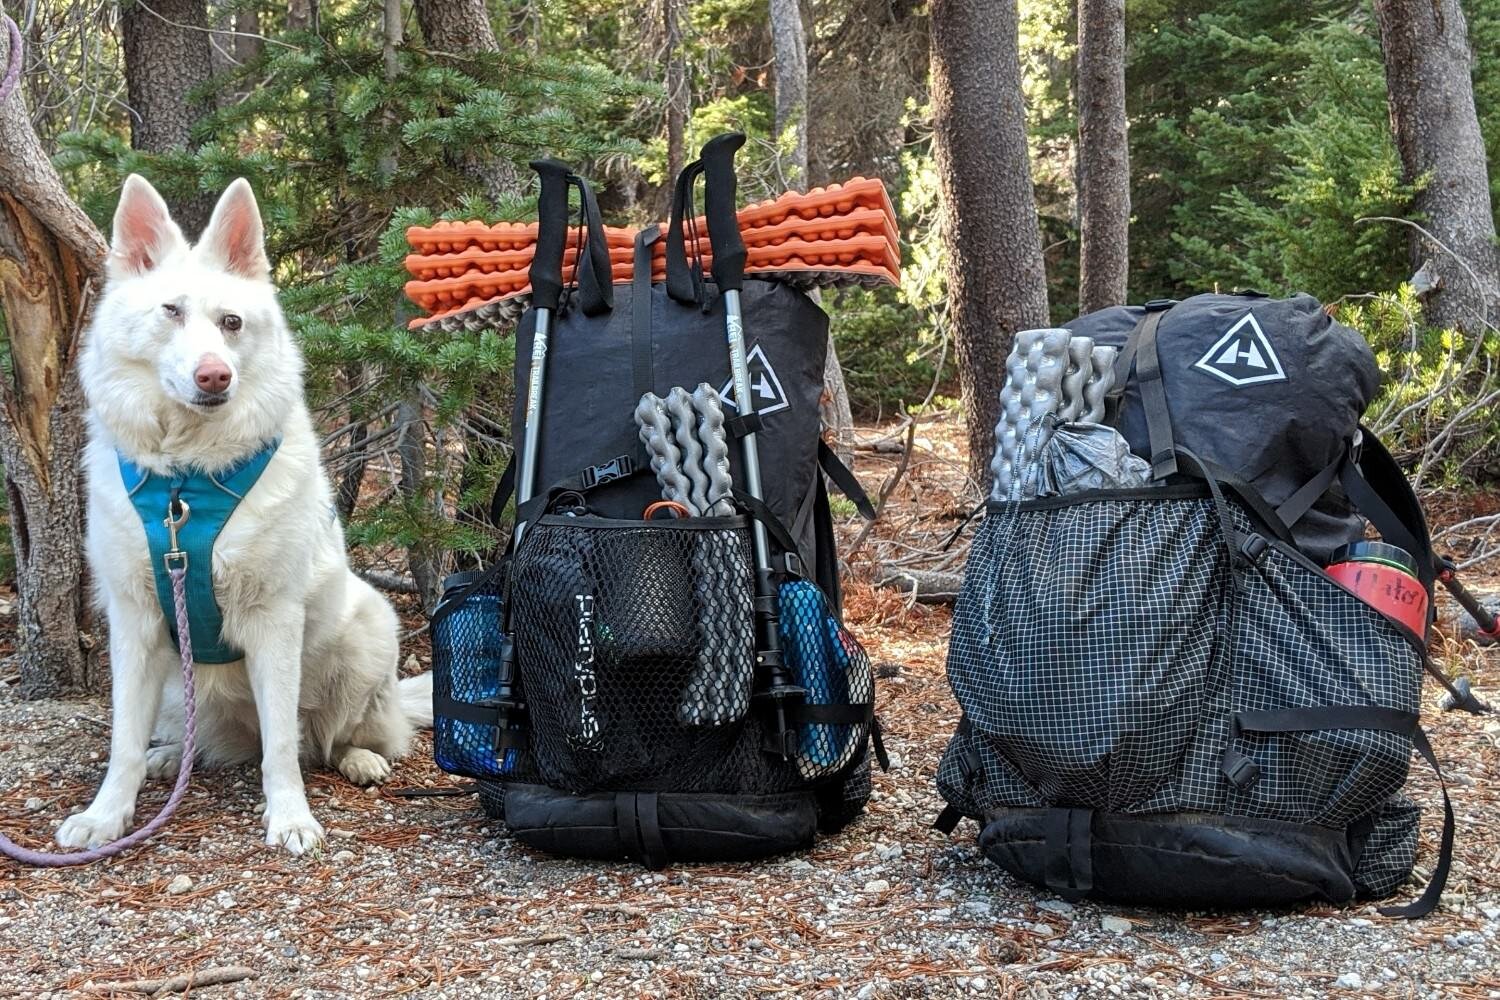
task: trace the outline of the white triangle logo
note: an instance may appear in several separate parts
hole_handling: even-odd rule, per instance
[[[758,343],[747,355],[748,379],[756,414],[763,415],[789,408],[789,403],[778,377]],[[733,391],[733,376],[720,388],[719,393],[725,405],[738,410]]]
[[[1193,367],[1237,387],[1268,382],[1287,381],[1287,377],[1273,347],[1252,313],[1247,313],[1219,338]]]

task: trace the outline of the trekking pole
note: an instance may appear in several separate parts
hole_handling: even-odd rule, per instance
[[[535,495],[546,360],[552,315],[559,305],[562,291],[562,259],[567,236],[567,189],[572,174],[567,166],[552,160],[537,160],[530,164],[540,177],[537,242],[529,274],[535,311],[534,330],[516,496],[517,516],[513,527],[512,552],[518,550],[526,528],[520,509]],[[496,753],[501,773],[514,773],[523,741],[517,731],[518,718],[526,709],[517,684],[518,677],[514,632],[509,626],[508,611],[501,634],[495,696],[478,703],[496,710]]]
[[[747,139],[743,133],[727,133],[710,140],[701,151],[705,180],[705,208],[713,254],[712,274],[724,300],[725,321],[735,399],[742,429],[741,444],[745,492],[756,500],[763,500],[758,452],[756,447],[754,398],[751,391],[740,298],[746,254],[735,211],[736,191],[733,157]],[[807,695],[805,689],[795,684],[782,659],[779,624],[779,596],[771,565],[769,538],[765,524],[756,517],[751,521],[755,576],[756,660],[767,682],[759,697],[771,699],[776,721],[775,747],[783,759],[790,759],[795,751],[795,733],[788,727],[787,702]]]
[[[567,233],[567,191],[571,173],[567,166],[552,160],[537,160],[530,164],[540,177],[538,237],[529,274],[535,311],[534,334],[529,371],[522,447],[517,485],[517,508],[533,497],[536,487],[537,461],[546,360],[552,315],[559,305],[562,289],[562,262]],[[513,542],[518,548],[526,525],[518,516],[513,532]]]
[[[1490,640],[1500,639],[1500,621],[1473,593],[1467,590],[1457,578],[1457,566],[1448,557],[1439,556],[1435,558],[1438,579],[1475,622],[1480,636]],[[1439,706],[1445,711],[1460,709],[1475,714],[1481,714],[1490,710],[1489,706],[1474,694],[1469,679],[1465,677],[1449,679],[1445,676],[1440,678],[1447,691]]]

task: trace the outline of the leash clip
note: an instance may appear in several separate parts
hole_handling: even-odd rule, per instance
[[[165,567],[170,573],[175,567],[185,571],[187,567],[188,553],[178,547],[177,530],[188,522],[190,515],[190,505],[186,502],[175,498],[169,505],[168,514],[163,523],[169,533],[169,548],[163,557]]]

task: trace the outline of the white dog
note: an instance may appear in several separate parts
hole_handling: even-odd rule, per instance
[[[351,571],[302,388],[302,360],[283,319],[270,278],[258,206],[248,183],[238,179],[223,194],[198,244],[190,249],[158,193],[139,176],[127,178],[114,220],[106,286],[82,348],[80,370],[89,406],[87,551],[101,603],[108,616],[113,689],[111,757],[104,782],[89,809],[63,822],[55,838],[64,847],[96,846],[119,837],[131,824],[142,779],[177,773],[183,733],[179,656],[157,596],[143,517],[127,492],[121,457],[146,476],[194,468],[210,473],[231,467],[281,441],[212,544],[211,586],[222,615],[222,640],[244,657],[236,662],[200,665],[197,674],[197,757],[208,765],[261,760],[268,844],[299,854],[321,843],[324,831],[308,809],[300,767],[301,753],[333,766],[358,785],[388,779],[391,760],[406,753],[415,726],[431,724],[431,675],[397,681],[398,623],[390,604]],[[189,565],[188,574],[208,572],[209,566]],[[219,637],[195,636],[201,645]]]

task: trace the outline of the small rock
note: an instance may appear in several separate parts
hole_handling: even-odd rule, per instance
[[[282,956],[288,958],[294,958],[297,954],[297,949],[292,945],[289,944],[282,947],[281,952]]]
[[[331,828],[327,831],[329,837],[333,839],[352,840],[356,836],[354,832],[338,828]]]
[[[856,1000],[869,1000],[874,996],[876,988],[875,983],[869,983],[860,988],[856,995]]]
[[[179,874],[171,880],[166,888],[167,895],[180,895],[190,891],[193,887],[193,882],[191,878],[185,874]]]
[[[1113,915],[1105,915],[1101,921],[1101,926],[1104,931],[1117,934],[1128,934],[1133,930],[1133,923],[1128,919]]]
[[[889,890],[890,884],[888,880],[884,879],[876,879],[866,883],[863,891],[866,893],[881,893]]]
[[[40,811],[45,806],[45,802],[41,798],[32,796],[26,799],[24,804],[24,808],[26,812],[32,813]]]
[[[985,977],[976,977],[971,982],[971,988],[977,992],[983,992],[988,989],[989,984]]]
[[[111,887],[107,887],[99,892],[99,898],[106,899],[118,898],[124,895],[124,893]]]
[[[234,896],[230,893],[226,891],[221,891],[215,895],[214,901],[219,908],[226,911],[233,909],[236,904]]]
[[[354,861],[356,856],[352,851],[345,849],[337,852],[331,856],[331,862],[335,864],[346,865]]]
[[[403,666],[405,671],[414,674],[420,672],[421,666],[417,656],[414,654],[408,657]]]
[[[1075,908],[1072,904],[1062,900],[1049,899],[1041,901],[1036,905],[1039,909],[1059,915],[1067,917],[1072,917],[1075,912]]]
[[[1363,980],[1360,974],[1356,972],[1350,972],[1339,976],[1335,982],[1335,986],[1342,989],[1359,990],[1363,988]]]
[[[1216,951],[1210,954],[1209,959],[1215,968],[1221,968],[1229,963],[1229,959],[1227,955],[1220,951]]]

